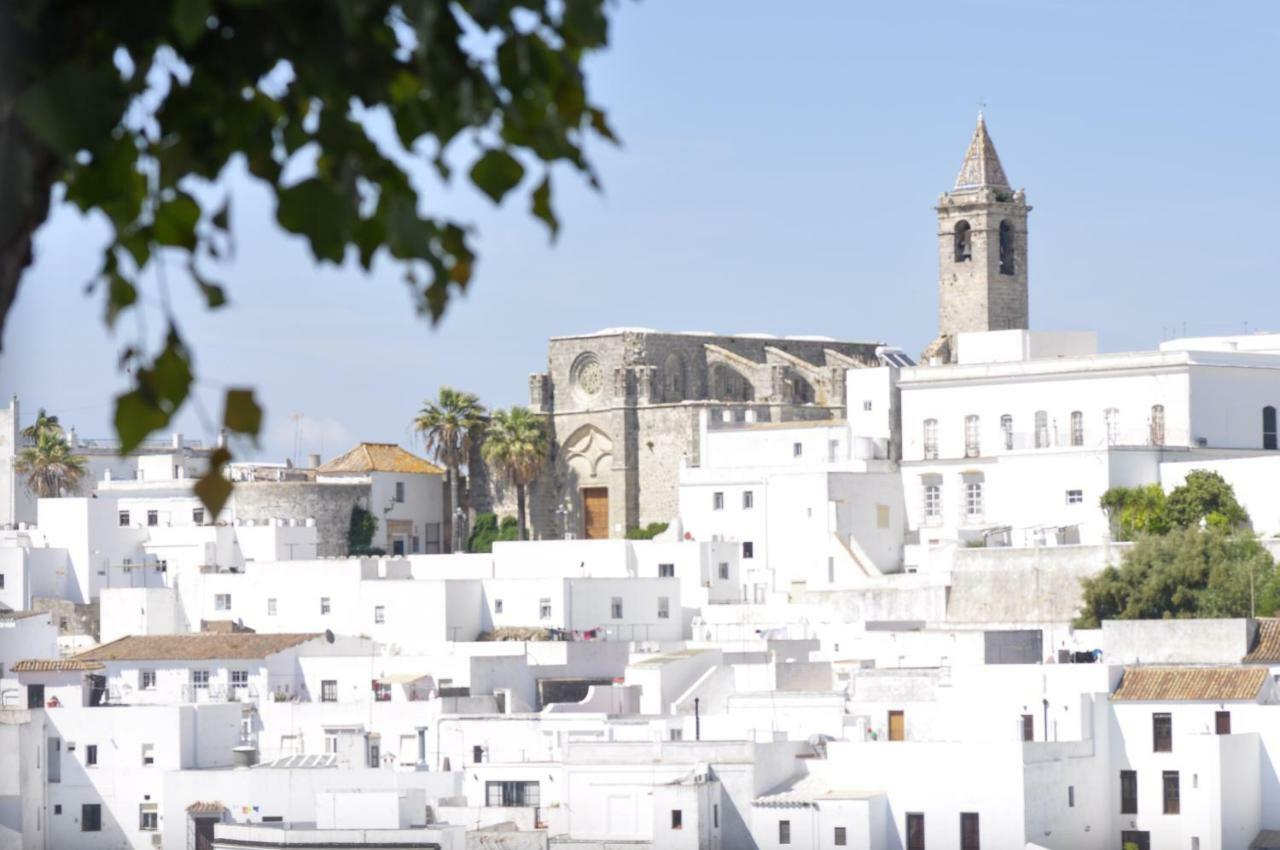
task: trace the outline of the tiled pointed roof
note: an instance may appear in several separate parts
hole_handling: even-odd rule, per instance
[[[387,472],[429,474],[444,475],[444,470],[426,460],[409,453],[397,445],[385,443],[361,443],[357,447],[319,467],[317,473],[348,473]]]
[[[980,111],[974,134],[954,186],[954,190],[967,190],[983,187],[1010,188],[1009,182],[1005,174],[992,141],[987,131],[983,115]]]
[[[1206,667],[1141,666],[1125,668],[1119,685],[1110,697],[1114,701],[1252,701],[1256,700],[1269,674],[1268,668],[1259,666],[1252,667],[1230,666]]]

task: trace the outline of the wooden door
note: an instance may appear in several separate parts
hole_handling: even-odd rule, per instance
[[[1217,711],[1215,714],[1215,733],[1218,735],[1231,735],[1231,716],[1229,711]]]
[[[904,712],[900,710],[889,711],[889,741],[905,741],[905,727]]]
[[[595,487],[582,489],[583,519],[583,538],[588,539],[607,539],[609,535],[609,508],[608,489],[604,487]]]
[[[211,850],[213,845],[214,831],[214,827],[218,820],[217,818],[206,817],[194,819],[194,824],[195,842],[196,850]]]
[[[926,850],[924,813],[907,813],[905,821],[906,830],[906,844],[907,850]]]

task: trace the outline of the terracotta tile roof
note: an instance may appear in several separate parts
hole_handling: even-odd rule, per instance
[[[1255,664],[1268,663],[1280,663],[1280,619],[1267,618],[1258,620],[1258,631],[1255,642],[1250,649],[1249,653],[1242,659],[1243,663]]]
[[[380,443],[361,443],[357,447],[317,468],[316,472],[321,474],[332,473],[348,473],[387,472],[443,475],[445,471],[441,468],[420,457],[414,455],[394,444]]]
[[[78,658],[69,658],[67,659],[32,659],[19,661],[10,668],[12,672],[82,672],[102,669],[103,665],[94,661],[82,660]]]
[[[208,633],[188,633],[184,634],[127,636],[83,652],[76,657],[82,660],[106,661],[153,660],[260,659],[319,637],[320,633],[305,633],[267,634],[245,633],[212,634]]]
[[[1255,700],[1270,672],[1263,667],[1226,666],[1208,667],[1142,666],[1125,668],[1120,684],[1110,697],[1114,701],[1232,701]]]
[[[225,805],[219,801],[196,801],[187,806],[185,812],[192,814],[222,814],[226,809]]]

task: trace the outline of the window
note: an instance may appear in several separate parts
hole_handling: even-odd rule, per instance
[[[385,606],[381,605],[376,605],[373,612],[375,624],[381,624],[385,623]]]
[[[153,766],[155,762],[154,744],[148,743],[143,743],[141,747],[141,760],[142,766]]]
[[[1081,411],[1073,411],[1070,415],[1070,445],[1076,447],[1083,446],[1084,442],[1083,421],[1083,415]]]
[[[1004,448],[1006,451],[1013,450],[1014,446],[1013,417],[1007,413],[1001,416],[1000,424]]]
[[[730,574],[729,563],[725,562],[718,563],[718,575],[721,580],[729,580]]]
[[[1075,807],[1075,798],[1074,785],[1068,787],[1068,807]]]
[[[495,599],[494,604],[494,614],[502,614],[504,610],[504,604],[502,599]]]
[[[392,691],[390,683],[378,680],[372,680],[372,687],[373,697],[375,702],[389,702],[392,698]]]
[[[657,617],[660,619],[670,619],[670,602],[669,597],[662,596],[664,597],[658,597]]]
[[[209,685],[209,670],[192,670],[190,673],[190,679],[192,687],[196,689],[207,689]]]
[[[118,525],[121,527],[128,527],[130,524],[130,513],[126,510],[122,510],[118,512]]]
[[[1180,780],[1178,771],[1163,771],[1162,775],[1163,797],[1163,813],[1167,815],[1180,813]]]
[[[192,522],[196,525],[203,525],[205,520],[205,512],[203,507],[194,508],[192,512]]]
[[[979,813],[963,812],[960,815],[960,842],[961,850],[980,850],[979,825]]]
[[[750,490],[745,490],[742,495],[742,506],[744,510],[751,510],[754,506],[754,493]]]
[[[81,832],[97,832],[101,831],[101,804],[82,804],[81,819]]]
[[[158,526],[158,510],[147,510],[147,525],[150,527]]]
[[[1023,714],[1021,717],[1021,738],[1023,742],[1030,742],[1034,741],[1034,717],[1030,714]]]
[[[144,690],[153,690],[156,686],[156,671],[153,669],[143,669],[139,671],[139,689]]]
[[[746,541],[742,543],[742,559],[752,559],[754,556],[754,547],[752,541]]]
[[[675,571],[674,564],[667,563],[658,565],[658,577],[669,578],[674,577]]]
[[[336,680],[322,680],[321,685],[321,702],[337,702],[337,684]]]
[[[54,809],[54,815],[62,815],[62,804],[55,804]]]
[[[713,510],[724,510],[724,492],[713,492]]]
[[[1120,774],[1121,796],[1121,814],[1137,814],[1137,772],[1132,770],[1122,770]]]
[[[961,220],[954,227],[954,262],[968,262],[971,258],[971,227],[967,221]]]
[[[551,620],[552,614],[551,598],[541,598],[539,601],[539,618],[543,620]],[[620,611],[620,603],[619,601],[619,613]]]
[[[98,763],[98,750],[97,745],[86,745],[85,752],[85,762],[86,766],[96,766]]]
[[[523,807],[540,805],[540,787],[538,782],[530,781],[487,781],[486,786],[486,806]]]
[[[483,762],[484,748],[480,745],[475,745],[473,748],[473,763],[479,764]]]
[[[616,620],[623,618],[623,601],[621,597],[612,597],[611,602],[611,617]]]
[[[1066,503],[1069,505],[1083,504],[1083,494],[1081,489],[1071,489],[1066,491]]]
[[[935,482],[923,485],[923,511],[926,524],[936,524],[941,518],[941,486]]]
[[[845,827],[834,827],[833,846],[847,846],[847,831]]]
[[[676,809],[670,811],[671,825],[671,830],[681,830],[683,827],[682,814],[682,810]]]
[[[794,442],[793,445],[793,458],[798,458],[802,457],[803,451],[803,445],[799,442]]]
[[[780,820],[778,824],[778,843],[781,845],[787,845],[791,844],[791,824],[789,820]]]
[[[965,512],[966,518],[972,521],[981,519],[984,511],[983,504],[983,483],[980,478],[967,480],[965,484]]]
[[[719,808],[718,804],[713,804],[713,828],[719,828]]]
[[[1153,727],[1153,752],[1172,752],[1172,728],[1171,713],[1153,713],[1152,717]]]
[[[965,439],[965,457],[978,457],[980,452],[979,416],[975,415],[970,415],[965,417],[964,425],[965,429],[964,433]]]
[[[1280,445],[1278,441],[1277,418],[1277,408],[1269,405],[1262,408],[1263,450],[1276,450]]]
[[[425,554],[439,554],[441,551],[441,523],[425,523]]]
[[[1215,711],[1215,735],[1231,735],[1231,715],[1230,711]]]
[[[1117,445],[1119,440],[1119,411],[1115,408],[1109,408],[1104,411],[1104,418],[1106,433],[1107,445],[1112,446]]]
[[[397,481],[395,484],[395,489],[394,500],[398,503],[403,503],[405,500],[405,487],[404,482]]]
[[[890,522],[890,508],[888,505],[878,504],[876,507],[876,527],[880,529],[885,529],[889,528]]]
[[[325,749],[324,750],[325,754],[336,754],[338,751],[338,735],[332,732],[326,731],[324,738]]]
[[[906,850],[926,850],[925,839],[925,822],[923,813],[906,813],[906,835],[907,841]]]
[[[320,602],[320,611],[321,615],[326,615],[330,613],[331,609],[330,597],[321,597]]]
[[[1163,446],[1165,443],[1165,410],[1163,405],[1152,405],[1151,411],[1150,426],[1150,441],[1153,446]]]
[[[1000,223],[999,230],[999,270],[1001,275],[1015,275],[1015,261],[1014,236],[1013,227],[1007,219]]]
[[[937,419],[926,419],[923,424],[923,447],[925,459],[936,459],[938,456],[937,433]]]
[[[828,461],[833,463],[839,461],[840,449],[840,440],[828,440]]]
[[[228,593],[215,594],[214,601],[214,608],[218,611],[227,611],[231,610],[231,595]]]
[[[873,408],[872,400],[863,400],[862,404],[864,412],[871,412]]]
[[[1040,410],[1035,412],[1034,417],[1035,430],[1034,443],[1036,449],[1049,447],[1050,443],[1049,438],[1047,411]]]
[[[676,742],[683,741],[683,730],[679,728],[668,729],[669,741]]]
[[[249,682],[248,671],[243,669],[230,670],[229,677],[231,687],[247,687]]]

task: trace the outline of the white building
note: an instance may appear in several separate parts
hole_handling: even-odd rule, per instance
[[[444,517],[443,469],[406,451],[395,444],[362,443],[350,451],[316,468],[316,483],[367,479],[371,486],[369,512],[380,522],[374,538],[374,546],[392,555],[406,555],[412,553],[438,554],[443,551],[441,533]]]

